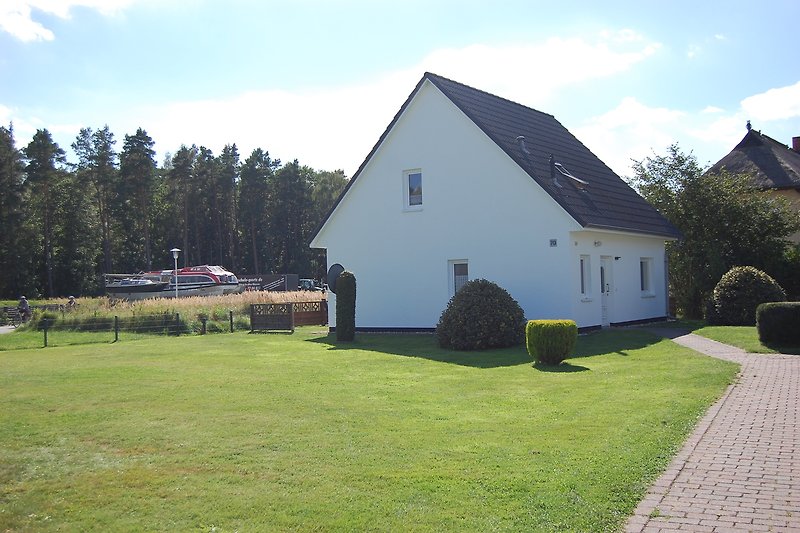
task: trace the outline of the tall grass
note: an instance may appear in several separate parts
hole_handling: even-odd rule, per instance
[[[97,324],[111,323],[114,316],[119,317],[122,325],[162,323],[165,317],[175,317],[176,314],[180,316],[183,330],[201,331],[201,319],[207,320],[206,327],[209,332],[229,330],[228,324],[232,313],[236,329],[249,328],[250,304],[263,303],[313,302],[326,300],[326,293],[307,291],[277,292],[265,291],[250,291],[244,293],[219,296],[197,296],[176,298],[157,298],[131,301],[114,300],[104,297],[79,299],[76,308],[67,311],[66,300],[60,299],[38,301],[33,305],[63,305],[62,311],[34,312],[32,326],[37,326],[43,317],[50,321],[51,327],[75,330],[97,330]],[[157,329],[164,329],[161,324]]]

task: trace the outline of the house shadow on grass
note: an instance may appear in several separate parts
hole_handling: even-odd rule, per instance
[[[532,363],[532,359],[528,354],[524,346],[478,351],[458,351],[439,348],[435,334],[357,333],[354,342],[338,342],[334,332],[326,336],[308,340],[312,342],[329,345],[329,350],[362,350],[407,357],[414,357],[439,362],[477,368],[493,368],[513,366]]]
[[[307,340],[311,342],[327,345],[329,350],[363,350],[408,357],[415,357],[445,363],[477,368],[494,368],[514,366],[525,364],[530,365],[542,372],[564,373],[585,371],[589,368],[572,363],[570,359],[582,358],[603,355],[618,355],[627,356],[628,352],[654,344],[661,341],[661,337],[645,330],[623,329],[611,329],[580,336],[574,353],[560,365],[547,365],[535,364],[524,345],[508,348],[477,351],[460,351],[443,349],[438,346],[435,335],[429,334],[357,333],[354,342],[338,342],[334,333]]]

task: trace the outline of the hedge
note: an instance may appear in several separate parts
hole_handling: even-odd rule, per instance
[[[529,320],[526,326],[526,341],[528,353],[538,362],[554,365],[559,364],[571,354],[576,344],[578,332],[577,324],[572,320]]]

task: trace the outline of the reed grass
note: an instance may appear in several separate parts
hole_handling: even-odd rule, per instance
[[[34,303],[33,327],[37,327],[42,318],[47,318],[50,322],[50,327],[75,330],[96,329],[97,323],[110,323],[116,315],[124,325],[131,323],[144,321],[149,324],[163,321],[163,317],[181,316],[182,330],[201,332],[201,319],[206,319],[206,328],[209,333],[230,330],[229,320],[233,317],[235,329],[249,329],[250,304],[268,303],[311,302],[324,301],[327,295],[323,292],[305,291],[280,292],[276,291],[249,291],[243,293],[218,296],[197,296],[176,298],[156,298],[132,301],[112,300],[106,297],[80,298],[76,307],[70,310],[66,307],[66,299],[40,300]],[[34,308],[38,305],[61,305],[60,311],[38,311]]]

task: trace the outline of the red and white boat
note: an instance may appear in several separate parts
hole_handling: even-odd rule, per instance
[[[176,296],[176,291],[178,297],[191,296],[215,296],[241,292],[243,288],[234,274],[220,266],[202,265],[181,268],[176,271],[172,269],[146,272],[135,274],[112,274],[106,275],[106,291],[110,298],[132,300],[151,298],[172,298]]]

